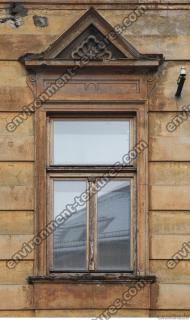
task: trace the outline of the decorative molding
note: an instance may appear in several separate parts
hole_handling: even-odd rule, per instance
[[[81,99],[85,100],[87,97],[93,100],[99,100],[103,99],[110,100],[114,99],[114,97],[121,100],[126,99],[133,96],[143,97],[143,90],[141,82],[138,78],[136,80],[135,78],[131,79],[128,75],[119,77],[119,74],[117,77],[113,75],[108,77],[94,76],[92,75],[87,77],[83,76],[71,79],[66,86],[61,87],[48,101],[61,100],[70,100],[74,99],[73,92],[75,92],[75,99]],[[42,80],[43,89],[46,90],[51,87],[56,83],[56,78],[52,79],[46,78]]]
[[[36,74],[33,70],[33,72],[30,72],[26,77],[26,82],[28,87],[32,93],[34,100],[37,96],[37,83]]]
[[[72,58],[75,60],[79,60],[83,58],[84,56],[88,58],[90,60],[111,60],[112,56],[112,52],[104,47],[100,47],[100,42],[94,35],[90,35],[76,50],[72,52]],[[97,47],[99,47],[99,50],[97,50]]]

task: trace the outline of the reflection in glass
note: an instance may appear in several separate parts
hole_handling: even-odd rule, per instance
[[[61,225],[55,230],[54,235],[54,258],[53,256],[54,264],[54,270],[86,270],[86,204],[82,206],[78,204],[76,208],[76,212],[70,217]],[[74,203],[74,199],[77,195],[78,198],[83,192],[86,192],[87,187],[85,181],[67,181],[54,181],[54,219],[58,215],[65,209],[67,205]]]
[[[97,270],[118,271],[128,271],[131,269],[130,264],[130,194],[130,181],[118,180],[112,180],[98,193],[98,197],[97,212],[98,217],[97,254]]]
[[[62,120],[54,120],[54,152],[53,150],[54,157],[54,164],[71,165],[112,165],[116,162],[121,161],[124,154],[128,153],[129,149],[129,121],[127,120],[114,121],[98,120],[85,120],[81,121],[77,120],[73,121],[69,120],[66,121]]]

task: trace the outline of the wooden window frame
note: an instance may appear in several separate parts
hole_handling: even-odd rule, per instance
[[[86,271],[77,271],[69,270],[65,271],[61,270],[53,270],[53,234],[48,239],[47,246],[47,250],[48,266],[49,274],[54,273],[65,274],[86,273],[94,272],[97,273],[105,273],[104,271],[100,271],[96,270],[97,246],[97,207],[96,209],[97,201],[97,193],[93,197],[90,194],[90,201],[87,202],[87,237],[86,241],[87,247],[87,253],[86,257],[87,269]],[[136,244],[136,223],[135,225],[136,217],[136,172],[127,172],[127,170],[118,174],[117,177],[109,179],[112,181],[126,180],[130,180],[130,190],[131,200],[130,207],[131,207],[130,214],[130,255],[131,253],[130,261],[131,265],[130,270],[112,271],[107,271],[105,272],[114,274],[123,273],[133,273],[136,267],[136,252],[135,248]],[[95,181],[103,176],[103,172],[95,173],[87,172],[84,174],[70,174],[66,172],[64,173],[48,173],[48,192],[51,196],[49,198],[47,206],[48,218],[48,222],[53,221],[53,196],[53,181],[85,181],[90,184],[96,183]]]
[[[135,115],[125,115],[125,118],[118,115],[112,116],[97,114],[93,116],[77,114],[77,116],[69,116],[60,114],[59,117],[56,115],[47,116],[47,126],[48,144],[47,148],[48,152],[47,159],[47,164],[48,196],[49,194],[47,205],[47,221],[49,222],[54,219],[53,214],[53,181],[58,180],[84,180],[89,182],[89,184],[94,184],[97,179],[102,177],[106,173],[108,174],[110,169],[116,170],[116,166],[109,164],[104,166],[94,165],[78,165],[80,166],[56,165],[53,164],[53,144],[54,140],[53,135],[53,129],[54,121],[61,120],[65,121],[70,120],[77,121],[84,120],[88,121],[97,120],[107,121],[108,120],[113,121],[117,120],[124,121],[129,121],[129,150],[133,149],[136,142],[136,119]],[[131,257],[130,262],[131,266],[130,270],[122,271],[106,271],[115,274],[120,272],[127,273],[133,273],[136,267],[135,250],[136,229],[134,221],[136,221],[136,207],[135,209],[136,201],[135,202],[136,194],[136,161],[134,161],[128,166],[123,166],[122,173],[118,173],[116,177],[110,180],[130,179],[131,185],[131,219],[130,228],[131,232],[130,237],[130,253]],[[86,273],[94,272],[100,273],[104,272],[95,270],[97,251],[97,212],[96,208],[97,202],[97,193],[87,202],[87,237],[86,241],[87,247],[87,252],[86,256],[87,262],[87,270],[80,273]],[[53,270],[53,235],[50,235],[47,244],[47,261],[48,273],[54,273],[71,274],[76,272],[71,270],[65,271],[61,271]],[[75,171],[72,173],[69,171]]]
[[[81,63],[76,69],[76,61],[66,59],[59,59],[59,55],[64,58],[64,51],[72,42],[77,49],[81,45],[79,36],[87,29],[91,35],[89,28],[93,22],[93,26],[103,34],[103,39],[112,31],[112,27],[94,8],[90,8],[86,13],[43,52],[36,54],[26,54],[19,59],[24,65],[28,71],[30,83],[29,87],[32,91],[34,98],[38,100],[42,92],[46,91],[49,86],[53,84],[59,89],[53,96],[48,94],[48,99],[43,100],[43,105],[38,105],[35,109],[36,149],[35,174],[36,184],[36,233],[44,229],[47,223],[46,202],[47,204],[47,170],[46,166],[47,138],[47,128],[46,117],[47,113],[56,114],[64,112],[75,114],[85,112],[90,113],[103,112],[111,114],[130,112],[136,113],[137,121],[137,142],[144,141],[148,144],[148,101],[150,92],[152,88],[152,76],[158,69],[164,59],[163,55],[159,54],[140,54],[135,48],[119,35],[115,40],[111,41],[114,47],[123,53],[124,58],[120,59],[120,55],[115,55],[113,51],[114,59],[98,61],[92,60],[87,64],[83,63],[81,69]],[[149,277],[149,249],[148,226],[148,147],[144,152],[138,155],[137,164],[137,256],[136,269],[133,276],[133,280],[139,277]],[[40,276],[44,277],[48,274],[47,263],[47,242],[43,241],[36,251],[35,262],[35,275],[32,279],[40,280]],[[68,71],[75,75],[75,80],[73,76],[69,81],[64,81],[64,86],[59,87],[57,81],[62,75],[67,75]]]
[[[125,116],[127,118],[131,115],[136,117],[136,131],[137,135],[136,139],[137,143],[142,140],[147,142],[147,104],[143,101],[134,101],[132,102],[112,102],[103,106],[97,102],[87,106],[80,102],[71,104],[69,103],[64,103],[61,105],[52,104],[44,105],[42,109],[38,110],[35,115],[36,119],[36,165],[37,175],[36,179],[37,185],[37,204],[36,209],[38,213],[37,218],[38,231],[42,230],[47,225],[47,210],[46,206],[47,202],[48,175],[53,168],[53,174],[60,174],[59,169],[57,168],[48,167],[46,154],[49,152],[48,147],[47,134],[49,117],[71,117],[73,118],[83,116],[94,118],[98,115],[105,119],[108,114],[114,119]],[[143,276],[149,275],[148,244],[148,189],[148,172],[147,168],[148,162],[148,151],[146,148],[137,158],[137,171],[136,175],[137,195],[137,213],[136,222],[137,220],[136,251],[136,263],[135,268],[133,271],[132,277]],[[48,241],[43,241],[36,252],[36,257],[35,272],[36,276],[42,275],[47,276],[49,275],[49,268],[47,256],[48,254]],[[67,174],[76,174],[76,168],[67,167]],[[104,168],[96,168],[96,172],[104,172]],[[90,169],[88,168],[80,168],[84,172]],[[130,277],[129,272],[125,275],[123,272],[123,276]],[[130,167],[131,173],[135,168]]]

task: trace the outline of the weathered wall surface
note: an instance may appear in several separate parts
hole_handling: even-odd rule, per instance
[[[183,243],[190,240],[189,226],[190,222],[190,120],[185,121],[175,132],[171,133],[166,130],[166,125],[176,113],[180,111],[182,105],[190,104],[190,3],[186,1],[170,1],[169,6],[167,1],[148,1],[146,13],[122,34],[142,53],[163,53],[166,60],[158,74],[156,84],[149,101],[149,191],[150,267],[151,273],[157,276],[159,282],[151,288],[151,310],[120,310],[117,316],[190,316],[190,261],[188,257],[177,265],[175,269],[171,270],[166,267],[166,261],[176,252],[181,249]],[[101,310],[48,310],[33,310],[33,286],[26,283],[26,276],[33,274],[34,262],[34,255],[30,255],[13,270],[7,269],[5,262],[21,245],[25,241],[29,240],[34,232],[35,210],[35,182],[34,125],[32,116],[12,134],[5,129],[6,123],[25,105],[32,101],[32,93],[27,84],[26,72],[17,59],[26,52],[40,52],[44,49],[79,18],[93,1],[83,2],[71,1],[67,4],[56,0],[56,5],[49,1],[45,4],[36,0],[31,3],[22,2],[27,11],[21,18],[21,25],[15,28],[10,20],[0,22],[0,67],[1,72],[0,83],[0,311],[0,316],[70,316],[97,316]],[[113,25],[120,23],[137,5],[138,1],[127,1],[113,2],[104,0],[100,2],[96,1],[96,9]],[[175,99],[176,82],[181,64],[186,66],[188,74],[183,93],[183,97],[179,100]],[[0,21],[8,15],[9,4],[4,1],[0,1]],[[33,19],[35,15],[46,17],[46,27],[35,26]]]

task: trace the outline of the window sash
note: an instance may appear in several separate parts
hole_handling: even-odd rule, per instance
[[[58,120],[85,120],[94,119],[103,120],[130,120],[130,150],[135,146],[136,140],[136,116],[132,113],[126,113],[121,116],[121,114],[115,113],[111,116],[96,113],[96,114],[88,116],[86,115],[66,115],[52,115],[47,118],[47,126],[48,140],[47,149],[48,153],[47,160],[48,194],[51,195],[47,202],[48,221],[52,220],[53,205],[52,204],[52,181],[55,179],[88,179],[89,183],[93,184],[96,179],[100,178],[111,171],[117,168],[113,165],[79,165],[75,166],[69,165],[53,165],[53,150],[52,146],[53,136],[53,121]],[[123,166],[117,174],[116,179],[124,179],[129,178],[131,182],[131,207],[130,250],[131,260],[130,258],[131,265],[130,270],[122,270],[122,274],[136,271],[136,218],[136,163],[136,159],[128,165]],[[97,247],[97,224],[96,199],[93,203],[92,199],[88,205],[87,247],[87,270],[82,272],[104,273],[104,271],[99,271],[95,270],[96,265]],[[76,272],[76,270],[70,270],[66,271],[53,269],[53,238],[51,235],[47,241],[47,271],[55,273],[71,274]],[[119,270],[111,271],[111,273],[119,274]],[[121,162],[121,159],[117,160]]]
[[[86,270],[78,270],[77,272],[94,272],[101,273],[106,271],[101,271],[96,269],[97,255],[97,193],[93,196],[91,195],[87,205],[87,232],[86,247],[87,251],[86,254],[87,266]],[[131,272],[135,269],[136,241],[136,190],[136,173],[121,173],[115,178],[111,178],[111,180],[130,180],[131,187],[130,190],[131,199],[130,206],[130,260],[131,265],[129,270],[106,270],[113,273],[124,272]],[[96,173],[92,174],[88,173],[84,174],[55,173],[48,173],[48,185],[50,197],[48,203],[48,221],[51,221],[53,218],[53,181],[57,180],[61,181],[76,180],[88,180],[90,185],[92,186],[95,184],[96,180],[101,178],[104,174],[103,172],[98,175]],[[53,263],[53,235],[48,238],[48,256],[49,268],[50,272],[64,273],[71,273],[77,271],[72,269],[64,270],[59,270],[54,268]]]

